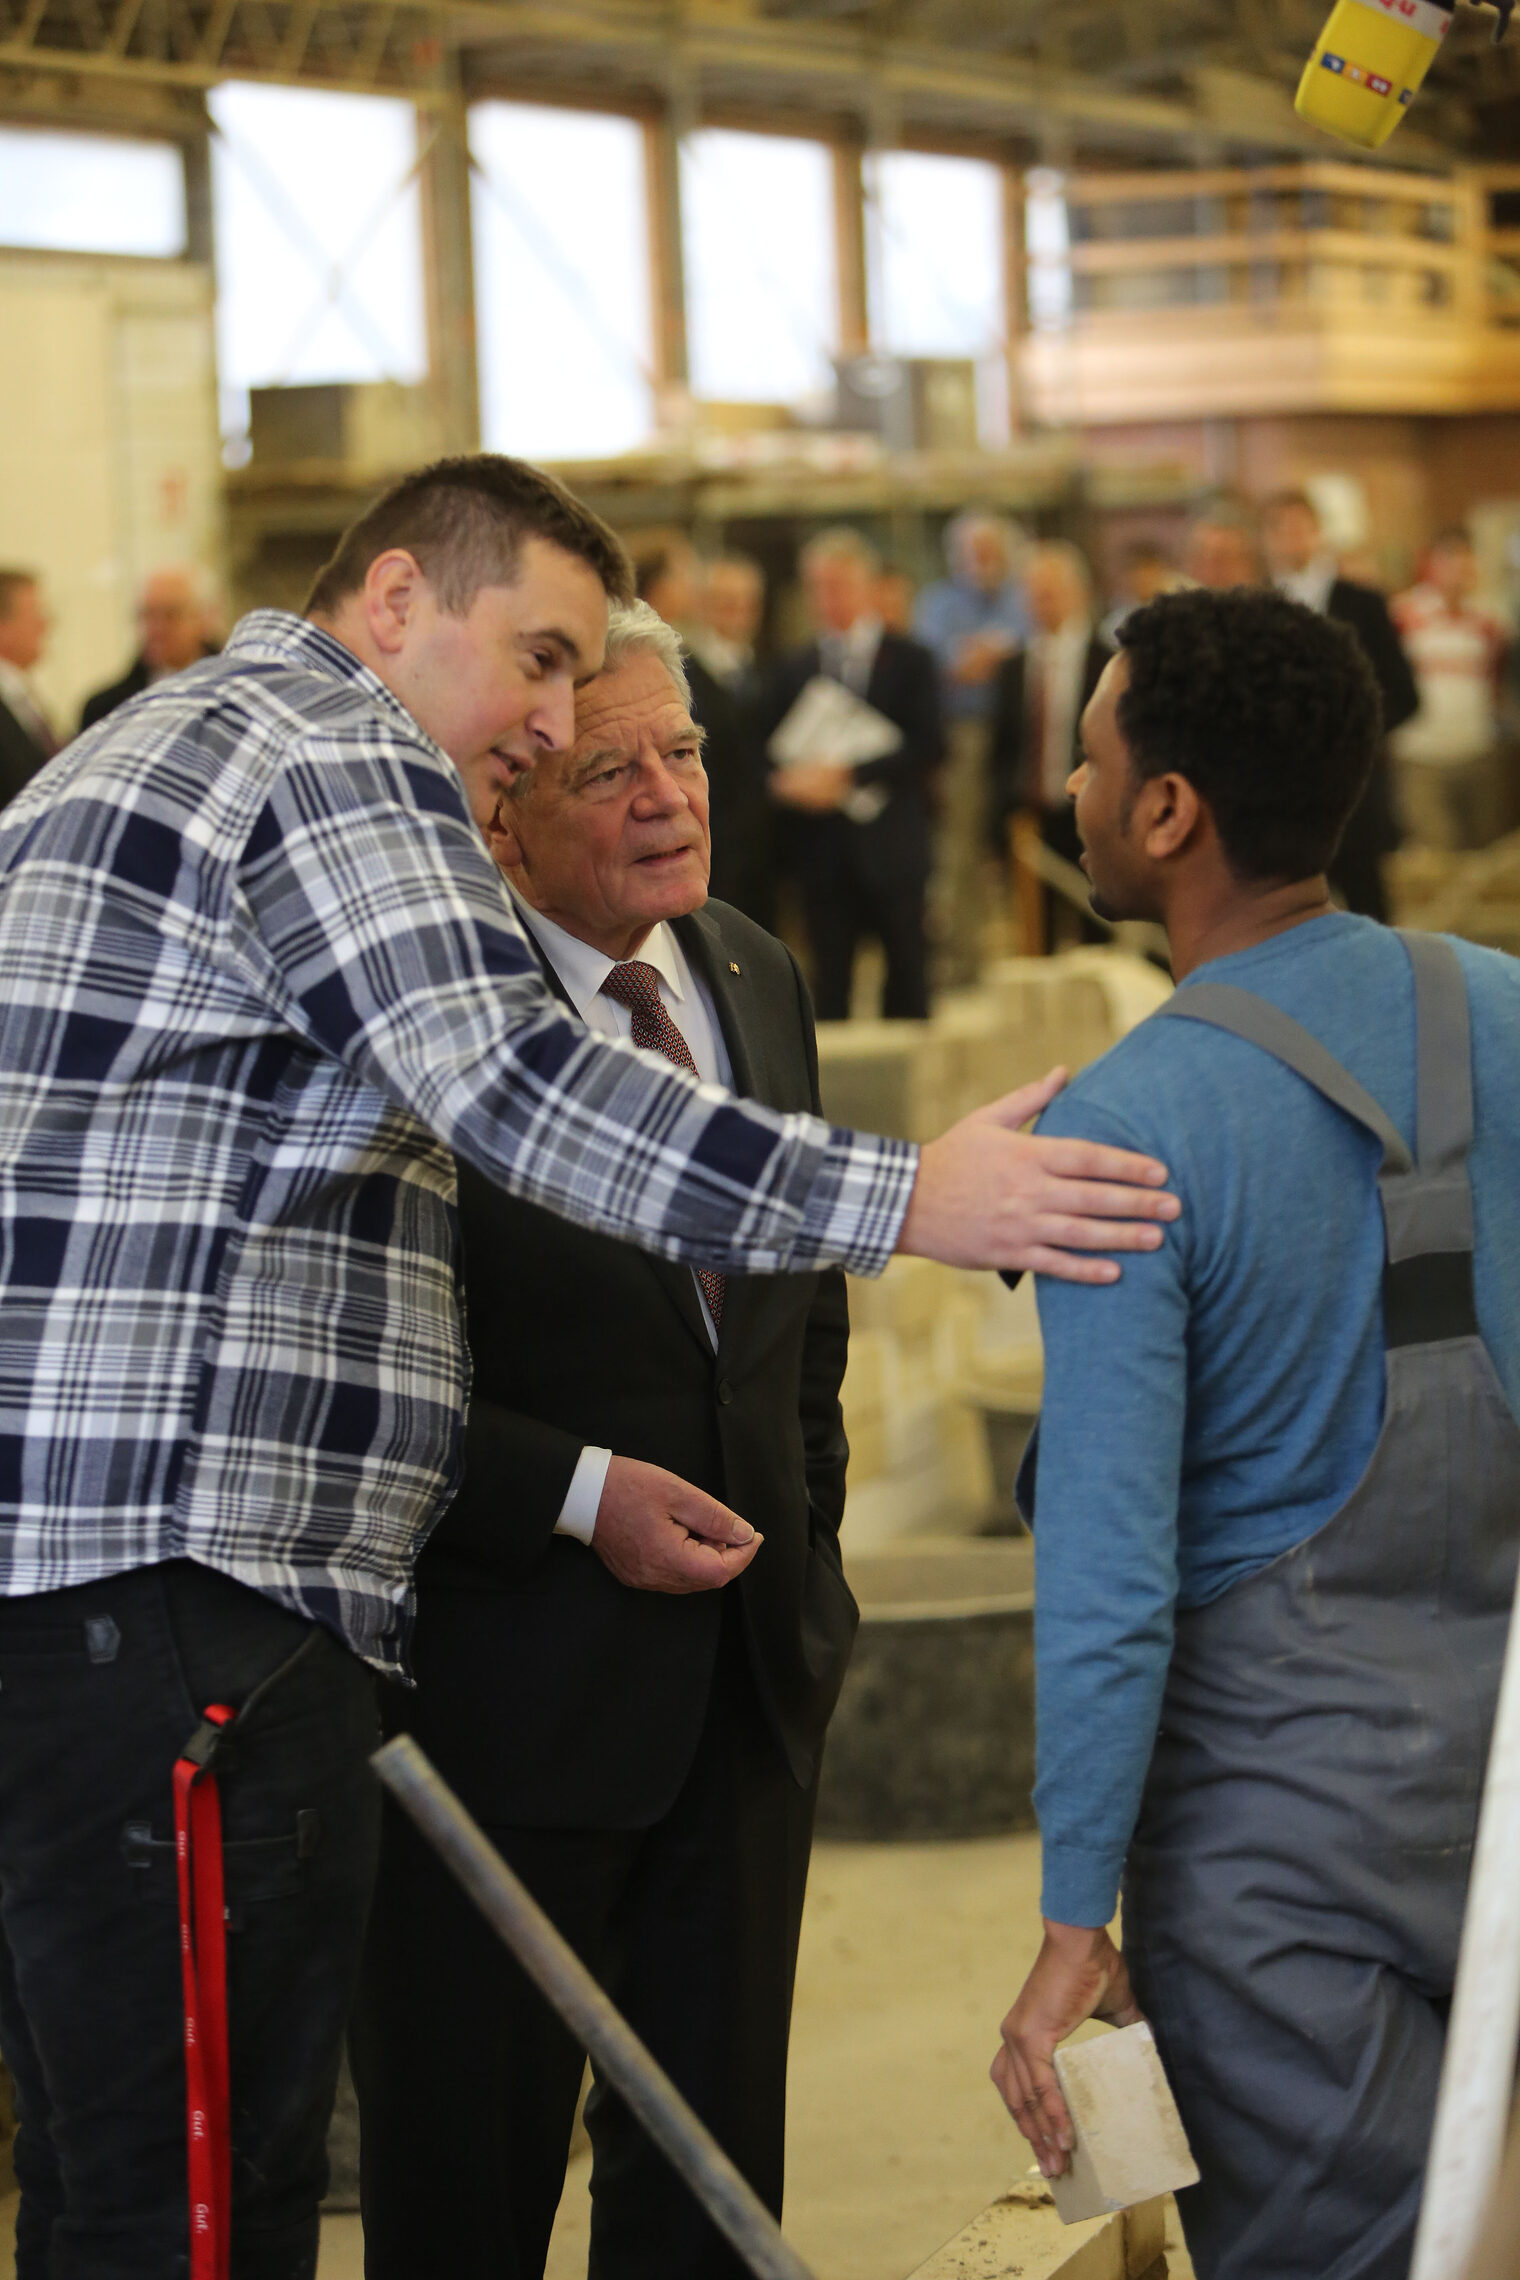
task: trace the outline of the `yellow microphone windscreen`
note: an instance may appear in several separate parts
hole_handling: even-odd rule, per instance
[[[1456,0],[1337,0],[1303,75],[1296,102],[1298,113],[1340,138],[1366,148],[1379,148],[1395,130],[1415,97],[1453,21]]]

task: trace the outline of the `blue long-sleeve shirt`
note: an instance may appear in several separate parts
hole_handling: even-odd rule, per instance
[[[1381,1431],[1384,1392],[1377,1142],[1259,1048],[1199,1023],[1161,1018],[1143,1025],[1077,1079],[1046,1115],[1041,1130],[1139,1148],[1167,1162],[1184,1214],[1157,1253],[1126,1260],[1119,1284],[1098,1289],[1042,1280],[1037,1289],[1047,1368],[1035,1477],[1038,1811],[1044,1847],[1044,1914],[1058,1922],[1108,1923],[1152,1752],[1177,1610],[1207,1602],[1319,1529],[1351,1495]],[[1414,1140],[1414,1029],[1412,969],[1397,937],[1366,920],[1333,914],[1199,969],[1189,982],[1227,982],[1269,998],[1322,1041]],[[1520,1415],[1520,961],[1458,942],[1473,1011],[1476,1132],[1472,1153],[1477,1319],[1510,1401]]]
[[[1012,580],[989,594],[967,581],[948,578],[927,587],[919,596],[914,617],[914,636],[934,652],[941,671],[943,709],[948,720],[989,718],[993,703],[995,676],[974,685],[951,678],[962,644],[971,637],[993,634],[1006,639],[1011,648],[1028,637],[1031,625],[1021,586]]]

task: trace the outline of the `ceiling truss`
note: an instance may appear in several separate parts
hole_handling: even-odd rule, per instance
[[[1040,154],[1163,159],[1304,150],[1312,140],[1295,122],[1287,98],[1325,14],[1321,0],[786,0],[303,0],[0,0],[0,108],[59,111],[60,87],[135,89],[194,92],[231,76],[400,93],[426,105],[485,87],[694,113],[704,105],[855,120],[874,139],[963,134]],[[1492,16],[1465,6],[1414,124],[1399,137],[1401,163],[1507,156],[1520,142],[1520,36],[1495,53],[1489,38]],[[1236,97],[1221,110],[1217,91],[1228,84]]]

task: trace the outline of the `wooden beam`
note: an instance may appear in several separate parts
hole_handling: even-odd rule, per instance
[[[1024,165],[1005,161],[1001,169],[1004,337],[1006,342],[1009,433],[1017,436],[1028,422],[1023,396],[1022,352],[1028,317],[1028,272],[1025,218],[1026,198]]]
[[[646,192],[649,234],[653,324],[654,369],[657,388],[676,396],[690,387],[689,347],[686,317],[680,170],[680,134],[677,119],[668,111],[645,122]]]
[[[420,174],[430,390],[442,450],[449,454],[476,452],[481,444],[468,119],[455,53],[445,48],[436,64],[432,106],[417,118],[421,157]]]
[[[865,205],[864,148],[861,139],[837,140],[831,149],[839,345],[843,356],[867,354],[871,344]]]

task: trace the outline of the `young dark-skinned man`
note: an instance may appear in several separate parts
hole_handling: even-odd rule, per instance
[[[1116,1292],[1073,1301],[1042,1281],[1045,1413],[1020,1492],[1035,1525],[1044,1947],[1004,2026],[993,2077],[1048,2175],[1065,2168],[1073,2135],[1050,2063],[1056,2044],[1087,2018],[1152,2022],[1202,2174],[1179,2203],[1199,2280],[1398,2280],[1410,2256],[1520,1533],[1520,964],[1465,943],[1397,934],[1333,908],[1324,874],[1377,748],[1378,708],[1369,670],[1346,631],[1285,598],[1246,591],[1168,596],[1134,615],[1083,720],[1085,757],[1071,784],[1096,909],[1164,924],[1180,986],[1171,1002],[1073,1085],[1044,1128],[1165,1150],[1185,1206],[1177,1230]],[[1108,1936],[1123,1873],[1124,1956]]]

